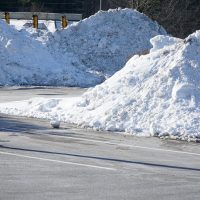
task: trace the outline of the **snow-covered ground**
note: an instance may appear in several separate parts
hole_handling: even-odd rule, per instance
[[[72,24],[64,30],[53,30],[52,23],[48,22],[43,24],[46,28],[43,30],[36,31],[28,25],[30,25],[28,21],[12,21],[12,26],[7,25],[4,21],[0,20],[0,85],[35,85],[74,86],[85,87],[97,85],[121,68],[130,57],[135,54],[147,52],[151,47],[149,40],[154,36],[160,34],[166,34],[165,30],[155,22],[154,22],[144,15],[136,11],[129,9],[115,9],[117,10],[102,11],[87,19]]]
[[[167,36],[157,36],[150,40],[153,46],[148,55],[134,56],[128,61],[124,68],[119,71],[113,76],[100,85],[88,90],[81,98],[71,99],[33,99],[21,102],[8,103],[0,105],[0,111],[9,114],[51,119],[58,118],[63,121],[77,124],[86,127],[91,127],[98,130],[120,131],[140,136],[168,136],[172,138],[177,138],[185,140],[191,140],[200,138],[200,55],[200,30],[183,40]]]

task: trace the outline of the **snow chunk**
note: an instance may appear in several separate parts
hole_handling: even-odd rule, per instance
[[[197,91],[195,91],[195,86],[191,84],[183,83],[176,82],[172,90],[172,99],[175,100],[184,99],[188,100],[186,99],[191,99],[196,93],[200,93]]]
[[[60,121],[57,119],[52,119],[50,122],[51,126],[54,128],[59,128],[60,126]]]
[[[153,46],[153,49],[152,47],[151,52],[161,49],[166,48],[164,47],[170,46],[182,41],[181,39],[176,38],[168,36],[159,35],[157,36],[152,38],[150,41]]]

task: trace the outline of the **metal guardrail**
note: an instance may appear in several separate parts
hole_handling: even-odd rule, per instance
[[[68,21],[78,21],[82,20],[83,17],[82,14],[66,13],[53,13],[35,12],[9,12],[10,19],[27,20],[31,20],[33,19],[33,15],[37,15],[39,20],[58,20],[60,21],[64,15],[66,17]],[[0,12],[0,18],[5,19],[5,12]]]

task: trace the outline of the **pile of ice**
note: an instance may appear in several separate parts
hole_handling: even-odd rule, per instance
[[[64,30],[55,32],[47,44],[54,55],[64,62],[68,60],[67,53],[76,54],[82,63],[88,69],[96,72],[104,77],[110,76],[123,67],[126,62],[134,55],[147,53],[151,47],[150,40],[153,37],[157,35],[163,35],[167,33],[158,23],[153,21],[143,14],[131,9],[113,9],[106,11],[100,11],[96,14],[82,21],[73,24]]]
[[[56,61],[46,47],[40,42],[36,40],[27,32],[23,31],[19,31],[12,27],[7,25],[4,21],[0,20],[0,85],[53,85],[84,86],[93,85],[98,83],[102,81],[98,76],[85,70],[85,66],[82,65],[76,55],[72,54],[67,54],[68,58],[66,65],[61,65],[63,64]]]
[[[12,104],[4,104],[0,106],[1,112],[26,116],[32,116],[42,118],[51,118],[58,116],[63,121],[81,125],[79,126],[90,127],[99,130],[120,131],[140,136],[147,136],[156,135],[160,137],[167,136],[186,140],[190,140],[196,138],[200,138],[200,55],[200,30],[183,40],[166,36],[157,36],[150,40],[153,46],[149,55],[135,56],[129,60],[123,69],[119,71],[108,80],[92,89],[90,89],[79,99],[77,99],[75,104],[68,105],[68,99],[50,99],[46,100],[42,99],[33,99],[22,103]]]

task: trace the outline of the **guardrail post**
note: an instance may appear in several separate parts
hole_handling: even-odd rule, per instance
[[[5,19],[8,24],[10,24],[10,16],[9,12],[5,12]]]
[[[68,25],[68,21],[66,17],[67,16],[62,16],[61,20],[62,22],[62,27],[63,29],[67,27]]]
[[[38,16],[37,15],[33,15],[32,19],[33,17],[33,28],[39,29],[38,28]]]

